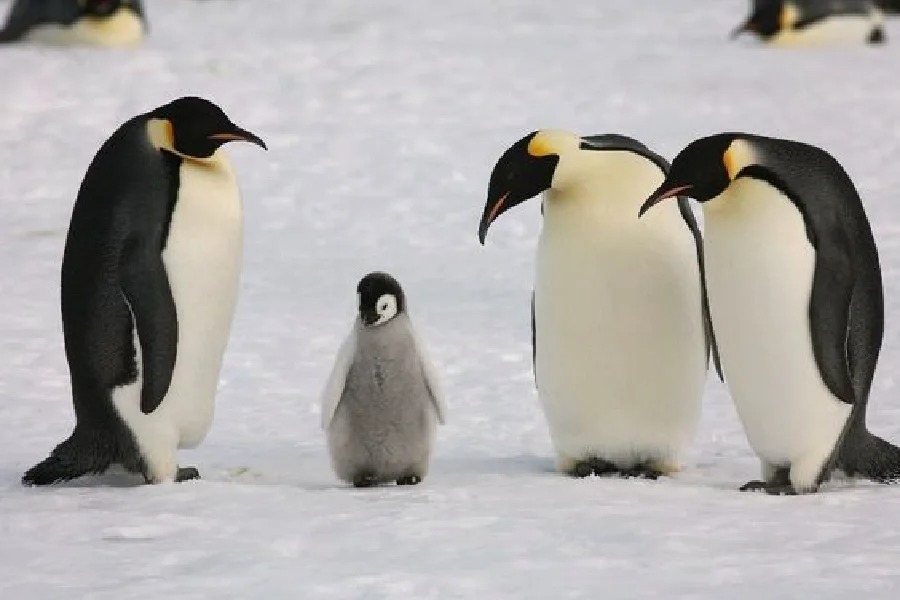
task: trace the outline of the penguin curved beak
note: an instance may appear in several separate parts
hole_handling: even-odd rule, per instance
[[[642,205],[639,210],[638,217],[642,217],[648,210],[663,200],[676,196],[693,187],[691,184],[672,187],[670,183],[664,182]]]
[[[209,139],[223,142],[234,141],[245,141],[256,145],[268,151],[268,149],[264,141],[254,134],[239,127],[235,126],[232,131],[214,134],[209,136]]]
[[[493,221],[507,208],[507,200],[512,192],[507,191],[500,196],[496,201],[487,203],[484,210],[479,226],[478,235],[481,245],[484,245],[488,229]]]

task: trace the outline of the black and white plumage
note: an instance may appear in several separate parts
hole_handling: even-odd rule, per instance
[[[218,378],[237,297],[242,249],[242,213],[240,193],[227,156],[218,148],[230,140],[244,140],[266,147],[258,137],[234,125],[216,104],[188,96],[128,120],[103,144],[86,172],[73,211],[63,256],[61,290],[63,329],[77,423],[72,435],[23,476],[23,483],[41,485],[101,472],[117,463],[155,483],[197,477],[196,470],[177,468],[176,449],[199,445],[210,427]]]
[[[424,345],[415,331],[406,311],[406,298],[398,282],[386,273],[375,272],[364,277],[358,284],[359,313],[351,332],[339,350],[332,372],[322,394],[322,425],[326,432],[332,465],[337,477],[358,487],[364,487],[395,481],[399,484],[416,484],[426,476],[433,447],[436,423],[444,423],[446,411],[444,399],[437,372],[426,353]]]
[[[634,217],[642,201],[665,177],[667,162],[637,141],[621,135],[579,136],[565,131],[546,130],[530,133],[507,149],[494,167],[479,228],[479,240],[483,243],[490,225],[505,211],[543,192],[543,224],[538,245],[532,311],[532,327],[536,384],[561,471],[578,476],[611,473],[657,477],[675,470],[697,427],[710,347],[714,347],[705,307],[700,232],[686,199],[644,225]],[[664,365],[664,375],[648,377],[644,370],[651,364]]]
[[[746,32],[755,34],[763,42],[776,46],[812,46],[834,44],[880,43],[885,41],[883,13],[872,0],[752,0],[750,16],[732,32],[732,38]]]
[[[128,46],[136,44],[142,40],[147,30],[146,16],[141,0],[16,0],[0,33],[0,43],[33,40],[62,45]]]
[[[642,207],[641,213],[672,194],[684,194],[700,200],[704,209],[706,270],[711,315],[727,382],[750,443],[762,462],[763,482],[750,482],[744,489],[765,489],[772,493],[814,492],[835,468],[882,482],[900,478],[900,449],[869,432],[865,424],[866,406],[883,336],[884,304],[878,253],[864,207],[851,180],[839,163],[825,151],[803,143],[740,133],[726,133],[696,140],[679,153],[666,180]]]

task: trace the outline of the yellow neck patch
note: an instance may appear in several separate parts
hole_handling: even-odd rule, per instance
[[[790,2],[786,2],[783,6],[779,15],[779,26],[781,30],[788,30],[793,29],[794,25],[800,20],[800,11],[797,6]]]
[[[174,132],[172,122],[166,119],[153,118],[148,120],[147,125],[147,134],[153,146],[159,150],[166,150],[177,154],[174,148]]]
[[[529,143],[527,149],[528,154],[534,157],[541,157],[553,154],[560,155],[567,150],[577,148],[578,144],[578,136],[573,133],[561,130],[548,129],[539,131],[532,139]]]
[[[723,156],[723,160],[724,166],[730,180],[734,180],[740,171],[745,167],[754,163],[754,157],[752,149],[747,141],[740,139],[735,139],[729,146]]]

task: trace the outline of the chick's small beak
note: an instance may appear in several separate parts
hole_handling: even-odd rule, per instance
[[[214,140],[227,142],[230,141],[244,141],[252,143],[268,151],[268,149],[264,141],[254,134],[238,127],[236,127],[231,131],[214,134],[209,136],[209,139]]]
[[[480,243],[484,245],[487,233],[488,230],[491,224],[502,211],[511,192],[508,191],[501,195],[497,201],[492,204],[489,203],[486,207],[479,226],[478,234]]]
[[[671,184],[663,183],[643,204],[640,208],[638,215],[639,218],[652,207],[665,199],[673,197],[693,187],[692,185],[683,185],[674,187],[670,187]]]

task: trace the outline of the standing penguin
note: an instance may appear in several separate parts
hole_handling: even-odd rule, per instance
[[[428,358],[407,314],[405,296],[398,282],[387,273],[375,272],[365,276],[357,286],[359,313],[352,331],[340,349],[333,370],[322,394],[322,425],[326,432],[332,465],[337,476],[357,487],[367,487],[392,481],[402,485],[418,484],[427,473],[434,440],[435,422],[444,423],[446,411],[437,372]]]
[[[544,191],[543,226],[538,245],[532,320],[536,384],[557,456],[558,470],[581,477],[593,474],[617,473],[655,478],[678,469],[678,458],[690,443],[697,425],[708,360],[708,324],[702,280],[703,262],[698,226],[685,199],[646,223],[635,218],[635,212],[648,193],[663,181],[668,164],[634,139],[618,135],[581,137],[568,132],[548,130],[531,133],[512,145],[494,166],[478,236],[483,245],[489,226],[501,213]],[[651,378],[646,375],[647,365],[657,365],[660,371]]]
[[[219,107],[202,98],[184,97],[127,121],[104,143],[88,168],[74,207],[63,256],[61,290],[63,329],[77,423],[71,436],[55,448],[48,458],[24,473],[24,484],[43,485],[104,471],[114,463],[144,475],[148,483],[198,478],[196,468],[177,468],[176,449],[195,447],[203,440],[211,424],[218,378],[236,303],[242,251],[242,207],[236,179],[221,145],[232,140],[245,140],[266,148],[261,139],[233,124]]]
[[[16,0],[7,19],[5,26],[0,32],[0,43],[27,39],[55,44],[67,45],[129,46],[136,44],[142,40],[146,30],[146,19],[141,0]]]
[[[763,489],[774,494],[815,491],[835,467],[881,482],[900,477],[900,449],[869,433],[865,424],[866,405],[883,335],[883,294],[878,255],[871,229],[856,189],[839,163],[825,151],[802,143],[739,133],[726,133],[696,140],[679,153],[666,180],[641,207],[641,214],[666,197],[684,193],[702,202],[705,219],[705,249],[710,309],[728,384],[750,443],[762,462],[762,481],[750,481],[743,490]]]
[[[744,32],[753,32],[764,42],[776,46],[810,46],[843,43],[880,43],[885,40],[883,14],[872,0],[753,0],[750,17],[732,32],[733,39]]]

